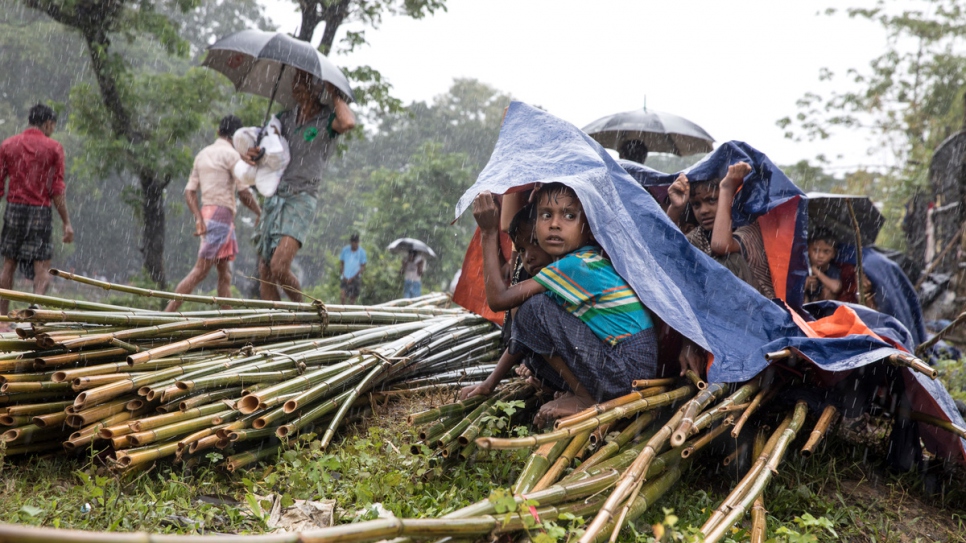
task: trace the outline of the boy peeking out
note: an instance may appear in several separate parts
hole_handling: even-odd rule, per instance
[[[696,247],[713,258],[734,274],[757,290],[765,297],[771,299],[776,297],[760,229],[756,222],[732,231],[732,208],[735,195],[742,185],[744,178],[753,170],[745,161],[729,166],[726,176],[719,181],[690,182],[685,174],[681,173],[668,190],[669,205],[667,212],[670,219],[680,227],[684,226],[685,211],[689,206],[699,226],[687,233],[688,240]]]
[[[510,354],[535,353],[531,368],[535,377],[563,392],[558,398],[541,406],[534,422],[541,426],[554,419],[570,415],[595,404],[630,392],[632,380],[654,378],[657,374],[657,340],[651,315],[625,280],[619,275],[594,239],[579,199],[573,190],[561,183],[551,183],[538,189],[534,198],[536,205],[535,233],[537,246],[554,260],[531,278],[509,287],[501,278],[498,243],[500,208],[492,193],[483,192],[474,200],[473,213],[482,232],[484,275],[488,305],[497,312],[519,307],[512,324]],[[487,381],[498,382],[512,364],[499,364]]]
[[[804,298],[805,303],[823,300],[836,300],[842,291],[842,269],[833,262],[837,255],[835,238],[829,232],[822,230],[817,230],[808,237],[808,252],[810,275],[806,278]]]

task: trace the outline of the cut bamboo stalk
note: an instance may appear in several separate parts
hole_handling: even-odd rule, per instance
[[[618,435],[615,439],[605,444],[601,447],[590,457],[575,468],[574,473],[578,473],[583,472],[616,454],[621,448],[639,435],[655,418],[654,414],[649,411],[640,415],[623,430]]]
[[[733,504],[728,512],[721,521],[717,524],[707,528],[707,523],[702,528],[706,543],[716,543],[724,536],[724,532],[732,526],[749,508],[754,500],[761,494],[773,475],[777,470],[777,465],[781,462],[788,445],[801,427],[807,413],[807,405],[800,400],[796,405],[791,422],[784,431],[770,454],[767,462],[754,481],[740,499]]]
[[[925,423],[950,432],[958,436],[963,439],[966,439],[966,429],[958,426],[948,421],[920,412],[912,411],[909,417],[913,420]]]
[[[891,364],[901,367],[907,367],[924,375],[935,381],[938,377],[938,370],[929,365],[922,360],[912,355],[905,353],[897,353],[889,356],[887,359]]]
[[[760,495],[756,499],[752,507],[751,514],[751,520],[752,526],[750,532],[750,543],[764,543],[767,531],[767,526],[766,511],[764,505],[763,497]],[[761,455],[765,442],[763,433],[759,433],[756,437],[753,450],[754,456],[757,457]]]
[[[123,349],[117,348],[110,348],[97,350],[77,352],[39,357],[33,359],[34,365],[40,369],[53,368],[73,364],[126,356],[127,352]]]
[[[79,411],[75,409],[74,413],[70,414],[67,419],[67,424],[75,428],[80,428],[120,412],[126,410],[127,404],[130,398],[122,398],[110,402]]]
[[[670,440],[671,447],[676,447],[682,445],[687,438],[694,424],[694,419],[708,404],[724,395],[726,389],[726,385],[722,383],[712,383],[705,389],[700,391],[684,406],[681,419],[679,424],[672,434]]]
[[[685,373],[685,377],[692,382],[699,391],[707,388],[708,384],[707,382],[700,378],[700,376],[692,370],[687,370]]]
[[[574,415],[557,420],[554,425],[554,430],[570,426],[577,423],[582,422],[600,414],[620,406],[626,405],[635,401],[654,396],[667,392],[667,388],[658,386],[645,388],[596,405],[590,408],[584,410]]]
[[[654,409],[670,404],[693,393],[695,389],[690,384],[676,390],[654,397],[643,399],[618,407],[591,419],[581,422],[569,427],[542,434],[520,438],[503,439],[493,438],[477,438],[477,444],[482,449],[504,449],[527,448],[562,439],[570,438],[584,430],[590,430],[606,423],[633,415],[642,411]]]
[[[293,420],[287,424],[278,427],[275,434],[280,438],[284,438],[289,437],[309,424],[341,406],[345,402],[354,396],[350,390],[339,395],[332,399],[322,403]]]
[[[6,414],[13,415],[36,415],[49,413],[57,411],[61,411],[73,404],[69,399],[64,401],[48,402],[36,404],[18,405],[6,407]]]
[[[264,447],[255,451],[247,451],[231,456],[226,459],[226,469],[230,472],[234,472],[241,468],[269,457],[276,455],[282,446],[278,445],[273,447]]]
[[[516,481],[512,488],[513,495],[530,493],[538,481],[548,470],[551,464],[559,457],[569,444],[569,440],[561,440],[554,442],[546,443],[537,448],[527,460]]]
[[[811,433],[808,440],[799,453],[806,458],[810,457],[815,448],[821,441],[838,413],[837,408],[830,404],[824,408],[822,413]]]
[[[53,413],[34,416],[31,421],[31,423],[42,428],[52,428],[62,426],[68,417],[67,413],[63,411]]]
[[[730,425],[723,423],[702,435],[689,444],[684,444],[681,453],[682,458],[688,458],[701,449],[724,432]]]
[[[530,492],[536,492],[548,488],[558,480],[565,469],[570,466],[576,456],[586,445],[590,436],[590,431],[586,431],[575,436],[553,464],[534,486],[530,490]]]

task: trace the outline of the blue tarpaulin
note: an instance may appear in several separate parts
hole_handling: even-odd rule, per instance
[[[576,127],[545,112],[516,101],[509,108],[492,156],[474,185],[458,200],[456,217],[463,213],[482,190],[500,194],[531,183],[561,182],[576,191],[596,239],[610,257],[617,271],[627,280],[645,305],[671,327],[715,355],[708,373],[709,381],[740,382],[752,378],[767,365],[763,354],[789,346],[796,347],[817,365],[835,371],[847,370],[874,362],[899,351],[888,343],[868,334],[831,339],[811,338],[795,323],[786,307],[764,297],[705,254],[694,248],[647,191],[616,162],[602,147]],[[719,172],[738,157],[749,160],[762,178],[762,191],[785,191],[790,198],[801,194],[764,155],[744,144],[734,143],[727,152],[716,153],[690,170],[692,174]],[[940,386],[925,396],[944,395],[929,413],[963,425],[945,390]],[[946,438],[936,445],[939,453],[966,460],[966,441]],[[756,190],[749,190],[741,208],[750,217],[766,211],[764,199],[755,197]],[[899,324],[891,323],[881,328],[884,335]],[[894,337],[895,342],[904,344],[908,337]]]

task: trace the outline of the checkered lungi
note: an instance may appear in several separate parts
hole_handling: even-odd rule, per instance
[[[537,295],[526,301],[518,310],[512,322],[512,335],[509,350],[514,354],[530,350],[541,356],[531,357],[526,365],[546,384],[558,390],[570,390],[563,379],[542,357],[559,356],[598,403],[632,392],[632,380],[656,378],[658,372],[657,341],[654,327],[641,331],[613,346],[599,339],[590,328],[577,317],[569,313],[547,295]]]
[[[50,206],[38,206],[8,202],[5,210],[2,233],[0,233],[0,255],[7,259],[16,260],[23,275],[30,280],[34,280],[34,261],[51,261],[53,249],[51,241],[52,231],[52,214]]]

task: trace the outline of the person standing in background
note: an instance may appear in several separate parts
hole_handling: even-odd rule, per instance
[[[404,279],[403,298],[415,298],[421,296],[421,278],[425,269],[425,260],[421,253],[411,249],[403,260],[400,272]]]
[[[51,241],[52,231],[52,203],[62,221],[63,243],[73,243],[74,234],[66,204],[66,187],[64,182],[65,164],[64,150],[60,143],[50,138],[57,125],[57,116],[50,106],[38,104],[29,109],[27,130],[0,143],[0,197],[6,194],[7,202],[0,241],[0,253],[4,258],[3,267],[0,273],[0,288],[11,289],[18,264],[23,275],[32,280],[34,293],[44,295],[49,284],[49,272],[53,249]],[[7,315],[9,308],[9,300],[0,300],[0,314]],[[9,177],[10,181],[8,188],[5,181]]]
[[[359,233],[353,233],[350,238],[350,244],[344,247],[340,255],[340,278],[341,304],[355,304],[361,291],[361,278],[367,263],[367,255],[365,250],[359,246]]]

